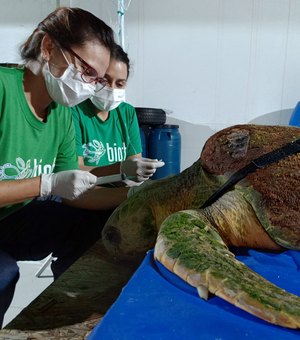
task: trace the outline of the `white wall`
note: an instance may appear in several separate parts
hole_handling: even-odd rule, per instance
[[[227,126],[239,123],[287,124],[290,116],[291,110],[299,100],[300,78],[300,0],[293,0],[132,0],[125,16],[125,27],[126,47],[132,62],[132,73],[127,92],[128,101],[137,106],[165,108],[173,112],[168,118],[168,122],[179,123],[182,137],[182,168],[189,166],[198,158],[204,142],[213,132]],[[117,0],[63,0],[59,1],[39,0],[0,0],[1,7],[0,16],[0,62],[11,62],[18,61],[16,47],[26,37],[39,21],[58,4],[84,8],[91,11],[117,30]]]

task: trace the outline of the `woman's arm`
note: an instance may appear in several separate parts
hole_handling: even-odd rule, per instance
[[[0,181],[0,207],[6,206],[10,204],[16,204],[28,200],[32,199],[40,195],[40,187],[41,177],[35,177],[33,178],[24,179],[18,180],[10,180]]]
[[[119,162],[112,164],[113,165],[95,167],[89,166],[84,165],[84,160],[82,156],[78,156],[78,161],[80,170],[90,171],[90,172],[98,177],[106,176],[120,173],[120,167],[121,163]],[[126,159],[131,158],[129,159],[141,157],[141,153],[138,154],[130,156]]]
[[[77,199],[73,200],[63,200],[63,203],[67,204],[74,207],[92,210],[106,210],[115,208],[127,199],[128,188],[126,187],[113,188],[101,187],[97,187],[92,190],[87,192],[81,196]]]
[[[78,156],[78,161],[80,170],[83,170],[91,172],[93,174],[98,177],[106,176],[120,173],[120,163],[115,163],[111,165],[105,166],[100,166],[96,167],[92,166],[88,166],[84,165],[84,160],[82,156]]]

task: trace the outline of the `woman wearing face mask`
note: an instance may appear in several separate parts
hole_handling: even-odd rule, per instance
[[[108,83],[106,87],[101,91],[97,93],[90,99],[72,108],[73,118],[75,126],[77,151],[80,168],[91,171],[98,176],[102,176],[120,173],[120,169],[128,176],[136,176],[136,167],[140,166],[137,180],[141,182],[151,177],[158,167],[163,166],[165,163],[149,159],[141,158],[141,144],[139,128],[135,110],[133,106],[125,102],[125,89],[129,73],[130,66],[128,56],[118,44],[111,52],[110,63],[105,75]],[[103,188],[90,193],[84,197],[86,203],[85,207],[95,209],[114,208],[124,200],[127,196],[128,188],[107,188]],[[128,181],[132,185],[136,185],[136,182]],[[74,201],[73,205],[80,204]]]
[[[114,45],[113,32],[104,22],[88,12],[78,8],[58,8],[41,22],[21,48],[21,54],[25,65],[17,68],[0,68],[0,142],[2,146],[0,156],[0,250],[15,260],[40,260],[51,253],[58,259],[52,263],[53,277],[57,277],[100,237],[100,226],[102,215],[81,209],[76,209],[53,201],[35,199],[53,194],[68,199],[74,199],[95,186],[96,177],[88,172],[79,170],[75,146],[75,132],[70,111],[66,106],[75,105],[97,93],[106,85],[104,76],[109,63],[111,49]],[[0,324],[12,298],[16,282],[12,282],[4,292],[0,290]],[[17,282],[19,268],[15,267]]]

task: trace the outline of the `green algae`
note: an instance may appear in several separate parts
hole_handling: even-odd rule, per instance
[[[190,270],[203,274],[209,270],[209,275],[219,282],[220,288],[230,290],[231,294],[238,296],[242,292],[255,301],[264,309],[282,312],[295,316],[300,316],[300,298],[286,292],[269,282],[236,259],[223,242],[216,230],[201,213],[194,214],[182,211],[174,214],[167,218],[162,225],[160,234],[164,236],[170,247],[166,254],[170,257],[178,260],[178,264]]]

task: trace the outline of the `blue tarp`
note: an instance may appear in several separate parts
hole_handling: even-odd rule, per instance
[[[143,339],[150,340],[195,340],[216,339],[220,340],[251,339],[277,339],[281,340],[300,339],[300,330],[293,330],[270,324],[251,315],[215,296],[206,301],[199,298],[196,289],[187,284],[178,277],[170,272],[153,259],[153,251],[150,251],[138,269],[124,288],[116,302],[112,306],[102,320],[91,333],[88,340],[138,340]],[[275,284],[294,294],[300,296],[300,252],[292,251],[287,251],[277,254],[247,249],[240,249],[237,258]]]

